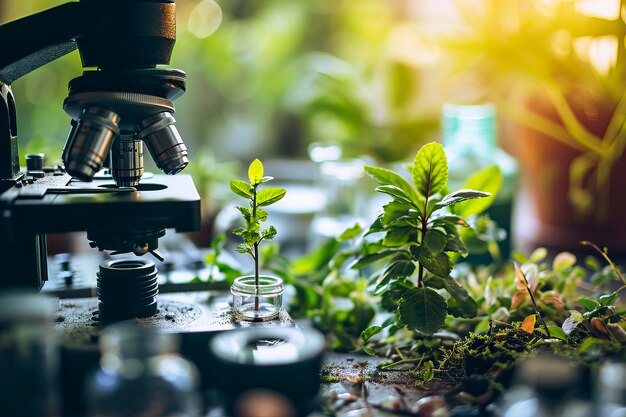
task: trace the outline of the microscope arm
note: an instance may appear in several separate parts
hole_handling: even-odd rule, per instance
[[[120,68],[152,67],[169,63],[175,40],[175,3],[167,0],[139,1],[83,0],[79,2],[71,2],[4,24],[0,26],[0,39],[3,45],[0,55],[0,83],[9,84],[26,74],[78,48],[80,52],[83,67]]]
[[[67,3],[14,21],[0,26],[0,38],[3,44],[2,52],[0,56],[0,82],[10,84],[17,79],[30,72],[76,49],[77,45],[74,39],[78,28],[76,22],[80,22],[80,12],[79,3]]]

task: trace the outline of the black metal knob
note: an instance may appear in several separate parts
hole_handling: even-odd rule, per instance
[[[27,171],[41,171],[43,170],[44,162],[44,154],[42,153],[38,153],[34,154],[28,154],[26,155],[26,159]]]

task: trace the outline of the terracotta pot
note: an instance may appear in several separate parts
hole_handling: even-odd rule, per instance
[[[595,205],[589,213],[581,214],[570,201],[568,194],[570,190],[569,171],[572,161],[581,153],[567,145],[528,126],[518,124],[514,124],[514,128],[507,131],[514,135],[517,141],[515,148],[521,169],[521,189],[517,199],[515,214],[514,240],[518,249],[528,252],[539,246],[545,246],[555,251],[562,250],[576,251],[581,248],[580,240],[589,240],[609,248],[613,254],[626,253],[626,161],[623,154],[611,172],[608,191],[596,196],[596,199],[607,198],[606,211],[601,211],[599,205]],[[569,98],[571,107],[579,121],[590,131],[602,137],[612,115],[613,108],[581,94]],[[560,118],[546,97],[536,95],[525,100],[524,105],[528,109],[560,124]]]

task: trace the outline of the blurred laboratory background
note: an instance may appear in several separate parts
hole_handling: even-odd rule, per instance
[[[622,156],[626,142],[624,129],[626,79],[624,39],[623,1],[617,0],[316,0],[228,0],[177,0],[177,43],[170,65],[188,73],[187,93],[176,103],[177,126],[190,152],[191,163],[188,168],[203,198],[205,215],[211,220],[231,198],[227,180],[239,177],[252,159],[263,158],[267,172],[292,189],[281,206],[291,226],[309,227],[314,214],[327,210],[335,221],[344,209],[357,219],[369,215],[355,188],[374,188],[354,164],[375,164],[395,168],[411,161],[420,145],[433,140],[443,142],[451,160],[451,175],[460,180],[492,163],[498,165],[505,178],[501,199],[518,213],[513,221],[525,224],[514,237],[521,248],[542,245],[566,250],[582,238],[601,241],[617,252],[625,250],[626,223],[612,214],[626,208],[616,180],[626,168]],[[43,151],[50,164],[58,163],[70,125],[61,105],[67,94],[67,82],[82,73],[77,50],[15,82],[21,155]],[[0,23],[63,3],[63,0],[0,1]],[[339,208],[325,204],[339,195],[352,201]],[[214,234],[212,222],[203,232],[205,245]],[[513,227],[506,215],[497,222],[506,229]]]

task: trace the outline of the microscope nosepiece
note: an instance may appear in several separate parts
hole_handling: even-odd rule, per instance
[[[184,169],[188,164],[188,156],[187,149],[179,134],[175,125],[176,121],[170,112],[162,112],[146,118],[139,123],[137,128],[138,132],[137,137],[143,140],[157,166],[168,175],[173,175]]]
[[[101,169],[113,142],[120,132],[119,126],[120,116],[115,112],[96,106],[89,106],[84,109],[70,135],[64,152],[65,166],[66,171],[75,178],[85,181],[91,181],[92,177]]]

